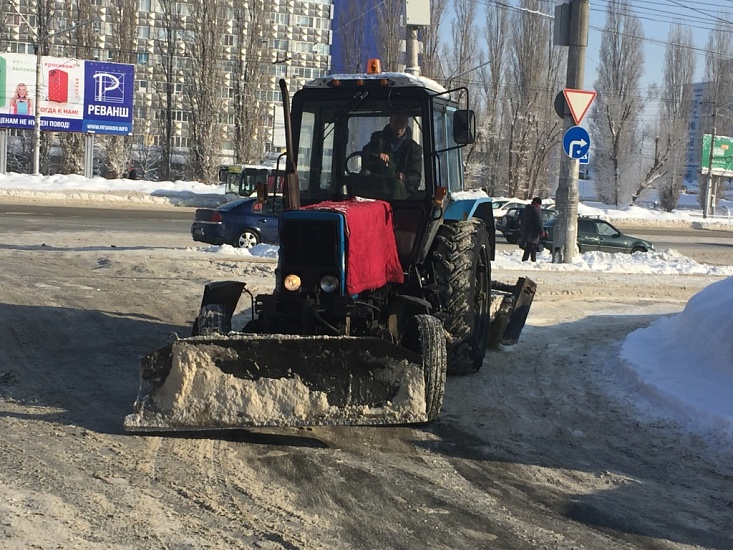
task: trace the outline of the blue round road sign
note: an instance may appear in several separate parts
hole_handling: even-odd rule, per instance
[[[575,126],[568,129],[564,135],[563,140],[563,147],[565,152],[570,158],[579,159],[583,157],[588,153],[590,146],[590,137],[587,131],[583,128],[579,126]]]

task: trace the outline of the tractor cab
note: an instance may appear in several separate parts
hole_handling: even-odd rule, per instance
[[[475,122],[471,111],[460,109],[455,97],[460,96],[463,89],[448,91],[432,80],[400,73],[381,73],[370,60],[370,73],[354,75],[334,75],[312,81],[294,95],[292,107],[292,133],[301,204],[308,205],[329,200],[357,197],[389,201],[394,214],[394,226],[401,263],[406,267],[428,252],[426,247],[417,246],[420,242],[429,244],[430,225],[441,219],[449,195],[463,190],[462,146],[473,141]],[[401,127],[403,134],[396,139],[394,127]]]
[[[397,73],[370,72],[356,75],[334,75],[309,82],[293,98],[293,135],[302,202],[309,203],[331,199],[334,193],[347,191],[349,195],[393,201],[420,201],[434,198],[437,188],[442,187],[451,192],[462,191],[463,182],[460,146],[473,142],[474,121],[472,112],[459,109],[452,96],[461,90],[447,91],[433,80]],[[389,133],[390,121],[397,114],[406,122],[405,139],[414,141],[421,153],[418,171],[405,175],[389,148],[397,145],[382,136]],[[378,138],[387,150],[380,151],[376,148]],[[390,160],[378,159],[383,151]]]

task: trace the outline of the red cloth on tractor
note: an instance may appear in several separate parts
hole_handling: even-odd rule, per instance
[[[393,226],[393,214],[391,206],[388,202],[355,197],[344,201],[325,201],[304,207],[302,209],[313,209],[339,212],[345,215],[347,240],[346,255],[346,290],[349,295],[354,295],[366,290],[380,288],[389,282],[404,283],[404,274],[398,256]]]

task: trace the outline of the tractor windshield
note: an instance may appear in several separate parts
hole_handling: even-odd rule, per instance
[[[423,117],[419,102],[392,99],[372,99],[366,94],[357,94],[342,101],[303,101],[301,112],[297,164],[302,198],[307,201],[328,199],[336,192],[346,190],[349,195],[388,200],[419,200],[425,198],[425,161],[423,151]]]

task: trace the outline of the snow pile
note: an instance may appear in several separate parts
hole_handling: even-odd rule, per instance
[[[681,314],[659,319],[646,328],[637,330],[627,337],[621,349],[621,357],[655,401],[660,401],[676,412],[677,418],[694,431],[708,431],[733,435],[733,346],[733,278],[728,278],[708,286],[691,298]]]
[[[424,375],[421,366],[405,361],[386,360],[382,368],[374,368],[374,376],[376,380],[400,381],[400,387],[393,400],[380,407],[358,404],[339,407],[330,405],[326,392],[311,390],[296,373],[292,377],[275,379],[262,377],[252,380],[236,377],[221,370],[218,364],[232,361],[252,367],[247,370],[257,376],[267,368],[240,356],[237,350],[226,345],[228,339],[255,341],[269,336],[231,333],[230,337],[220,337],[222,344],[197,342],[195,338],[176,341],[171,348],[172,367],[164,382],[140,403],[138,412],[126,417],[124,426],[131,431],[179,428],[200,429],[227,428],[247,426],[283,426],[317,424],[379,424],[427,422]],[[284,340],[282,346],[287,350],[287,337],[278,336]],[[351,373],[345,370],[343,375],[351,377]]]
[[[733,266],[717,266],[701,264],[690,258],[684,256],[674,249],[669,249],[644,253],[640,252],[632,254],[596,252],[588,252],[577,255],[573,258],[572,263],[552,263],[552,257],[548,250],[537,255],[537,262],[521,262],[522,251],[518,249],[510,252],[498,252],[494,263],[495,269],[506,270],[545,271],[567,272],[576,271],[587,271],[638,274],[648,274],[663,275],[686,274],[724,276],[733,276]]]

